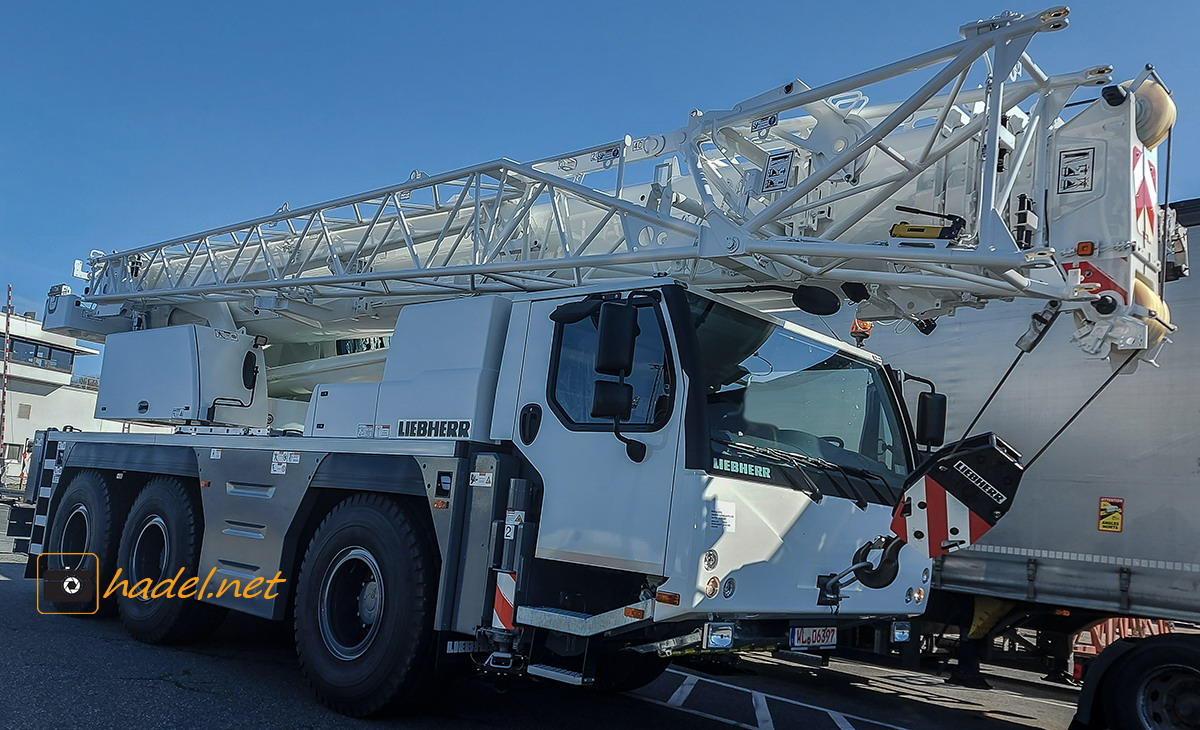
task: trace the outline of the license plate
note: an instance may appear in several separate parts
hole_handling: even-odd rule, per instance
[[[797,649],[835,646],[837,642],[837,627],[793,627],[791,631],[791,647]]]

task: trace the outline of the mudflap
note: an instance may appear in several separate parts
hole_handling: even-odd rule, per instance
[[[933,558],[974,544],[1006,514],[1011,506],[1023,473],[1019,454],[993,433],[988,432],[947,445],[935,453],[909,477],[894,514],[891,529],[902,540]]]
[[[12,553],[28,553],[30,539],[32,532],[35,508],[31,505],[16,504],[11,506],[7,527],[7,535],[14,540]]]

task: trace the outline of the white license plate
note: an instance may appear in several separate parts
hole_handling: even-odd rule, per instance
[[[837,627],[795,627],[791,630],[791,646],[796,649],[835,646],[837,642]]]

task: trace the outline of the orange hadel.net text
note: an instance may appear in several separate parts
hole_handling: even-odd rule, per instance
[[[103,595],[105,599],[119,591],[124,597],[145,599],[162,598],[220,598],[231,592],[234,597],[273,599],[277,597],[276,586],[286,581],[278,571],[272,579],[258,577],[248,580],[243,587],[241,579],[222,578],[219,585],[211,585],[217,568],[212,568],[202,582],[195,576],[183,580],[184,568],[180,568],[175,576],[157,581],[147,577],[130,585],[129,579],[121,579],[122,570],[118,567]]]

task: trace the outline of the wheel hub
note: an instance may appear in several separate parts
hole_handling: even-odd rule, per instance
[[[367,652],[378,634],[385,605],[385,593],[381,569],[373,553],[360,546],[348,546],[339,551],[326,570],[321,583],[318,622],[322,639],[328,651],[343,662],[357,659]]]
[[[1157,730],[1177,730],[1181,729],[1200,730],[1200,673],[1193,668],[1177,665],[1159,667],[1145,679],[1139,694],[1140,713],[1145,727]]]
[[[378,586],[376,582],[372,581],[364,585],[358,597],[359,616],[365,624],[373,624],[377,620],[379,603]]]

